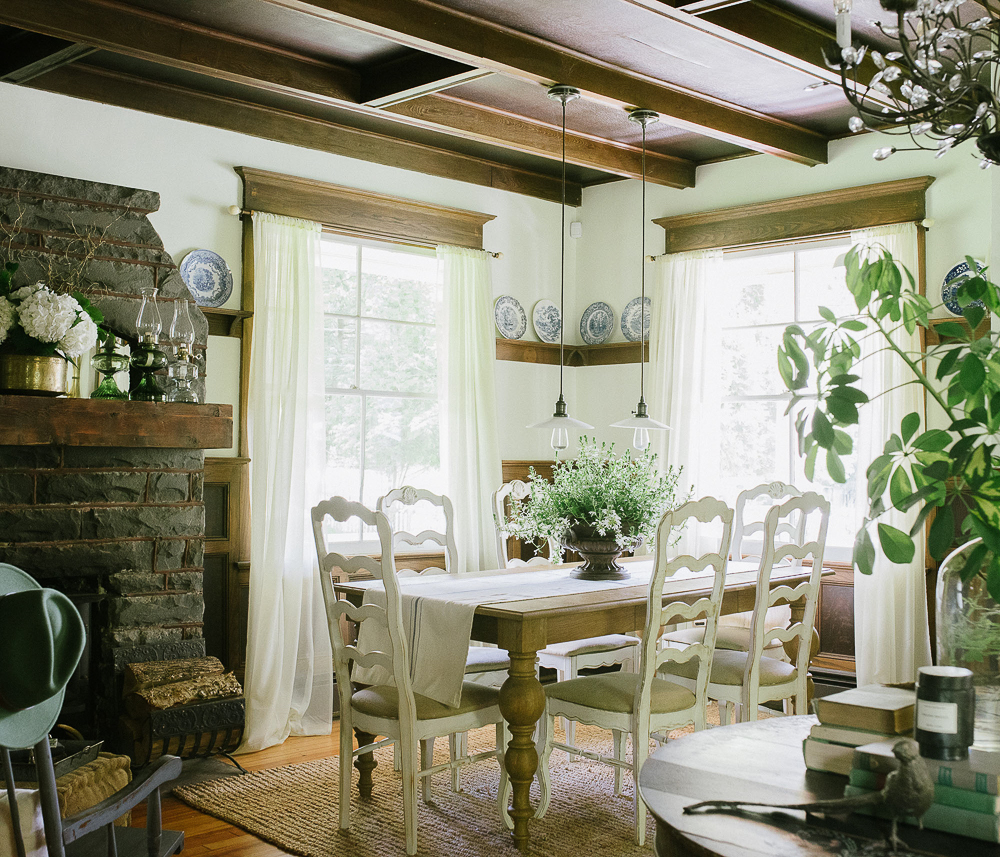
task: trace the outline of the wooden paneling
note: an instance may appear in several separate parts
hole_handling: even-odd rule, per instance
[[[4,395],[0,399],[0,412],[3,422],[3,444],[25,446],[58,444],[62,445],[112,447],[197,449],[225,448],[232,445],[232,405],[163,403]]]
[[[935,179],[931,175],[916,178],[843,189],[762,203],[715,210],[707,212],[654,219],[665,231],[665,253],[687,252],[692,250],[733,247],[796,239],[888,224],[923,220],[925,216],[925,191]]]
[[[820,650],[811,662],[811,668],[820,671],[826,670],[841,673],[853,674],[855,670],[854,605],[854,569],[849,566],[835,566],[833,575],[822,578],[816,625],[820,642]]]
[[[382,240],[454,245],[479,249],[482,245],[482,226],[496,216],[457,209],[285,175],[238,166],[237,171],[244,181],[244,208],[312,220],[361,237],[376,237]]]
[[[205,513],[205,558],[204,563],[205,633],[207,653],[216,656],[242,681],[245,670],[249,597],[249,501],[248,458],[206,458],[204,495]]]

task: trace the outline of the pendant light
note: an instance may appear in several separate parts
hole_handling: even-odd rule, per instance
[[[640,233],[642,237],[640,323],[640,396],[637,407],[631,416],[613,424],[612,427],[634,429],[632,446],[638,450],[645,450],[650,443],[649,430],[668,430],[668,426],[649,417],[644,396],[644,372],[646,344],[648,340],[645,319],[646,315],[645,300],[645,220],[646,132],[647,125],[657,122],[660,116],[654,111],[636,108],[629,113],[629,120],[642,126],[642,218],[640,226]]]
[[[528,428],[551,429],[551,445],[557,454],[569,446],[569,428],[590,429],[591,425],[572,418],[568,414],[563,394],[564,348],[564,301],[565,279],[565,220],[566,196],[566,103],[580,97],[580,91],[573,87],[558,84],[551,86],[547,92],[549,98],[560,101],[562,105],[562,173],[561,218],[560,299],[559,305],[560,317],[559,396],[556,402],[553,416],[547,420],[528,426]]]

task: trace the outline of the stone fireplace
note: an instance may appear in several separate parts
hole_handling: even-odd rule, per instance
[[[229,405],[129,402],[0,395],[0,560],[24,569],[43,585],[58,589],[73,598],[88,624],[89,651],[68,691],[61,722],[77,727],[84,735],[117,744],[121,668],[130,661],[203,655],[204,450],[232,446],[232,409]],[[109,327],[125,341],[134,341],[141,288],[155,285],[164,299],[161,309],[165,331],[172,316],[172,300],[190,297],[175,264],[146,216],[160,206],[157,193],[0,167],[0,259],[20,262],[14,286],[43,280],[60,290],[83,290],[102,311]],[[195,357],[203,369],[208,325],[200,310],[195,312]]]

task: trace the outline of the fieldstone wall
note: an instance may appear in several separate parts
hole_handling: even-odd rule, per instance
[[[155,286],[162,324],[161,347],[167,344],[176,299],[192,297],[147,215],[159,209],[159,194],[151,191],[0,167],[0,261],[15,261],[20,266],[13,280],[16,287],[41,281],[58,292],[82,291],[104,314],[106,326],[128,343],[137,341],[136,323],[143,288]],[[209,325],[197,305],[191,313],[195,331],[194,358],[199,367],[199,379],[194,386],[200,401],[204,401],[205,354]]]
[[[118,680],[114,664],[136,647],[191,641],[191,651],[202,650],[204,519],[203,492],[204,451],[184,449],[133,449],[65,446],[33,447],[0,446],[0,560],[26,570],[43,585],[71,594],[103,596],[91,606],[91,658],[86,719],[92,719],[102,738],[110,739],[117,731]]]
[[[203,450],[180,449],[52,446],[4,446],[3,415],[0,411],[0,560],[24,569],[45,586],[90,599],[90,659],[85,701],[66,699],[67,710],[75,705],[83,713],[61,719],[113,744],[118,730],[118,673],[130,652],[140,653],[153,645],[178,657],[204,653],[202,580],[204,559]],[[164,345],[177,298],[191,296],[147,215],[160,207],[158,193],[0,167],[0,260],[19,262],[15,286],[42,281],[58,291],[83,291],[104,313],[107,326],[127,342],[135,342],[141,288],[158,287]],[[203,378],[208,329],[204,315],[197,309],[192,313],[196,336],[194,351]],[[198,395],[204,400],[204,380],[198,380]]]

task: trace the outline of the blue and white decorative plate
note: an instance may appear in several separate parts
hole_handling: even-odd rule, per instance
[[[560,343],[561,325],[561,315],[558,305],[547,299],[537,301],[533,309],[532,322],[536,334],[542,342],[556,344]]]
[[[221,307],[231,295],[233,287],[233,277],[228,265],[222,257],[210,250],[198,249],[186,254],[180,265],[180,274],[190,293],[198,305],[208,307]]]
[[[648,340],[649,336],[651,319],[651,298],[635,298],[628,303],[622,313],[620,323],[621,329],[626,340],[633,342],[641,340]]]
[[[595,345],[604,343],[611,337],[615,323],[614,311],[607,303],[599,301],[592,304],[584,311],[580,324],[580,333],[585,343],[589,345]]]
[[[970,276],[970,270],[967,262],[963,261],[951,269],[945,277],[942,287],[942,300],[949,311],[958,316],[963,315],[962,309],[957,300],[956,293],[959,285]],[[977,273],[985,269],[985,264],[976,259]],[[983,301],[976,301],[968,306],[985,307]]]
[[[503,295],[496,299],[494,306],[494,314],[496,327],[503,337],[509,339],[520,339],[526,331],[527,325],[527,318],[524,310],[518,301],[513,296]]]

